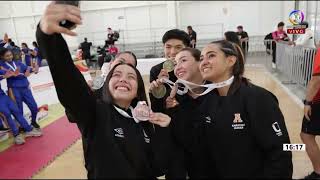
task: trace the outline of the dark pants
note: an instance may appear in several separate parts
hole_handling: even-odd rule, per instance
[[[272,43],[272,62],[275,63],[276,63],[276,43]]]

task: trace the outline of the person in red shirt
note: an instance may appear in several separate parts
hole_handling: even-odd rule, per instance
[[[112,44],[108,50],[110,54],[111,54],[114,58],[117,53],[118,55],[118,48],[114,45]]]
[[[284,41],[288,41],[290,46],[291,43],[292,45],[292,42],[288,36],[284,29],[285,23],[283,22],[279,22],[277,26],[277,30],[273,32],[272,31],[272,36],[273,40],[275,40],[277,42]],[[276,66],[276,46],[272,46],[273,53],[272,60],[273,64],[272,62],[272,67],[275,68]]]
[[[314,170],[311,174],[305,177],[305,179],[320,179],[320,150],[315,138],[318,135],[320,135],[320,48],[318,48],[314,61],[313,75],[311,79],[308,84],[307,89],[306,96],[304,102],[305,106],[304,107],[304,118],[303,118],[301,134],[300,135],[302,140],[306,145],[306,150],[309,157],[312,163]]]

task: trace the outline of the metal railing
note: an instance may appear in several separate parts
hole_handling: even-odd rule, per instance
[[[277,42],[276,45],[276,66],[277,70],[278,70],[287,76],[289,80],[287,83],[300,85],[304,87],[306,87],[312,75],[313,63],[316,50],[315,48],[308,48],[301,46],[291,46],[286,43],[281,42]]]

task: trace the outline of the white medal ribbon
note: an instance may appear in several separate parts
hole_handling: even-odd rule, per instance
[[[12,65],[7,62],[5,62],[8,67],[9,65],[9,68],[13,70],[15,72],[17,69],[17,67],[15,63],[13,62],[15,61],[12,61],[13,65],[14,66],[10,66]],[[19,73],[21,75],[25,75],[23,73]]]
[[[119,108],[114,105],[114,108],[123,116],[127,118],[131,118],[134,119],[135,122],[138,123],[141,121],[148,121],[150,113],[149,108],[146,103],[145,101],[139,101],[136,107],[134,109],[131,105],[129,108],[132,114],[132,116],[131,116],[125,111]],[[146,115],[144,112],[146,111],[148,111]],[[135,114],[136,113],[138,114]]]
[[[172,89],[174,87],[175,83],[170,80],[166,78],[163,79],[164,83],[165,83]],[[184,88],[182,91],[180,87],[180,90],[178,87],[177,94],[182,95],[186,94],[188,92],[188,88]]]
[[[139,120],[131,116],[125,111],[115,106],[114,107],[117,111],[118,112],[123,116],[127,118],[130,118],[135,119],[133,120],[137,123],[141,122]],[[129,108],[132,113],[133,109],[131,105]]]
[[[215,89],[224,87],[232,84],[233,80],[234,80],[234,76],[232,76],[232,77],[225,81],[217,83],[206,84],[202,85],[198,85],[181,79],[178,79],[176,83],[181,83],[187,87],[185,88],[189,90],[193,93],[199,96],[202,96],[210,92]],[[206,89],[206,90],[200,94],[198,94],[191,89],[195,89],[190,87],[190,86],[201,87],[207,88]]]
[[[164,82],[170,86],[170,88],[173,88],[175,83],[176,84],[178,84],[178,86],[177,94],[182,95],[186,94],[189,91],[199,96],[202,96],[208,93],[217,88],[225,87],[226,86],[231,85],[234,79],[234,76],[232,76],[232,77],[225,81],[217,83],[213,83],[209,84],[199,85],[185,80],[179,79],[174,83],[171,81],[167,79],[164,79]],[[206,90],[200,94],[198,94],[191,89],[194,89],[198,87],[202,87],[207,89]],[[191,88],[190,86],[195,86],[195,88]],[[179,85],[180,83],[181,85],[180,87]]]
[[[11,66],[12,65],[7,62],[5,62],[8,67],[9,65],[9,68],[13,70],[14,71],[16,71],[17,67],[15,63],[12,61],[13,65],[14,66]]]

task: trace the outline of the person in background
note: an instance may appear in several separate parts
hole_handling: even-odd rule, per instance
[[[318,47],[316,55],[314,60],[313,73],[312,77],[308,84],[307,88],[306,95],[304,102],[304,116],[302,122],[302,127],[300,136],[303,142],[306,146],[306,150],[309,157],[311,161],[313,168],[313,172],[304,178],[307,179],[320,179],[320,151],[319,146],[316,141],[316,136],[320,136],[320,50]]]
[[[41,67],[42,61],[42,57],[41,53],[39,49],[39,47],[36,41],[32,42],[32,44],[34,48],[32,52],[31,51],[32,56],[35,60],[38,67]]]
[[[0,56],[1,60],[0,65],[3,69],[9,70],[15,72],[15,76],[12,76],[8,78],[7,77],[8,94],[16,103],[21,114],[25,114],[23,112],[23,102],[27,105],[31,112],[31,125],[36,128],[40,128],[39,124],[37,122],[38,107],[36,102],[32,94],[32,92],[30,88],[30,84],[28,80],[28,78],[34,71],[34,73],[38,73],[39,67],[37,66],[33,67],[29,67],[19,61],[14,61],[12,52],[8,49],[4,49],[6,50],[1,51]]]
[[[290,43],[288,44],[291,45],[292,43],[290,40],[290,39],[284,29],[285,23],[283,22],[279,22],[277,26],[277,30],[273,32],[272,31],[272,36],[273,40],[277,42],[277,43],[282,41],[286,41]],[[276,68],[276,42],[274,47],[273,45],[272,48],[272,53],[273,51],[272,58],[272,68]]]
[[[9,37],[7,33],[6,34],[5,32],[4,37],[3,39],[4,43],[3,47],[6,48],[9,46],[10,46],[11,39]]]
[[[187,29],[188,34],[190,39],[190,47],[192,48],[196,48],[197,37],[197,33],[193,30],[192,26],[188,26]]]
[[[22,43],[21,46],[21,50],[24,55],[24,60],[26,65],[31,67],[32,66],[32,62],[31,49],[29,49],[27,44],[26,43]]]
[[[24,137],[20,134],[19,130],[16,125],[16,122],[12,119],[12,115],[14,116],[16,120],[25,132],[25,137],[38,137],[42,135],[42,133],[40,129],[34,128],[28,124],[27,120],[26,120],[21,112],[18,108],[16,104],[7,96],[1,88],[1,85],[0,88],[0,113],[3,114],[4,118],[6,119],[9,126],[12,131],[13,137],[14,135],[14,140],[17,145],[20,145],[25,143],[25,141]],[[0,69],[0,81],[14,76],[18,76],[13,71],[9,70]],[[0,129],[3,129],[2,120],[0,120]]]
[[[111,44],[108,50],[109,51],[109,55],[110,53],[114,58],[118,53],[118,48],[113,44]]]
[[[109,27],[107,29],[108,34],[107,35],[107,39],[106,43],[107,47],[106,48],[110,47],[109,46],[114,44],[114,40],[113,36],[114,36],[113,30]]]
[[[230,31],[228,31],[224,33],[224,36],[225,40],[226,40],[230,42],[234,43],[241,47],[240,40],[236,32]]]
[[[6,47],[11,50],[13,54],[13,60],[20,61],[22,60],[22,55],[21,57],[22,53],[20,47],[16,46],[14,42],[10,39],[10,46]]]
[[[249,37],[247,32],[243,30],[243,26],[241,25],[240,24],[237,28],[237,34],[239,37],[241,45],[240,47],[242,47],[244,55],[246,56],[247,53],[249,48],[249,44],[248,39],[249,41]]]
[[[87,39],[85,36],[84,40],[85,41],[81,43],[79,49],[83,50],[82,51],[82,59],[84,59],[85,60],[87,65],[91,64],[90,63],[91,55],[90,49],[92,45],[92,43],[87,41]]]

